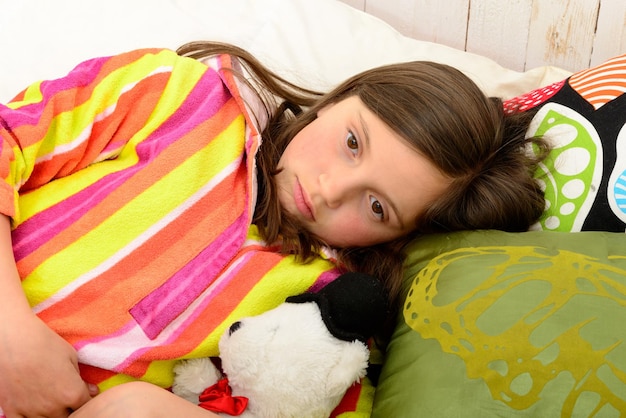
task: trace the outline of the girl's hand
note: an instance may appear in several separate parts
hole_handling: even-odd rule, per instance
[[[69,418],[116,418],[130,416],[134,418],[219,418],[219,416],[185,400],[160,387],[144,382],[132,382],[117,386],[104,392],[87,403],[77,411],[71,414]]]
[[[71,345],[54,332],[32,312],[23,291],[17,271],[12,250],[9,219],[0,215],[0,406],[7,418],[28,418],[32,417],[61,418],[68,417],[71,410],[77,409],[97,393],[97,388],[91,392],[79,376],[76,353]]]
[[[90,400],[92,395],[97,394],[97,386],[88,387],[79,375],[76,353],[72,346],[46,326],[40,319],[29,311],[19,313],[15,312],[2,312],[2,323],[0,327],[0,405],[7,418],[30,417],[64,418]]]

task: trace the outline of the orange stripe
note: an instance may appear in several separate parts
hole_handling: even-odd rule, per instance
[[[605,87],[599,86],[582,90],[577,90],[580,95],[590,102],[598,100],[606,102],[618,97],[623,94],[626,89],[626,84],[624,84],[622,88],[616,88],[615,84],[604,86]]]
[[[607,71],[620,70],[626,63],[626,54],[609,60],[597,66],[584,70],[572,75],[571,79],[575,80],[579,80],[587,78],[592,78]]]
[[[130,317],[127,311],[146,295],[146,289],[154,289],[163,283],[218,236],[222,229],[215,226],[233,222],[235,217],[244,210],[244,202],[234,202],[226,200],[227,196],[244,194],[246,173],[242,169],[232,181],[224,181],[211,193],[133,252],[132,256],[126,258],[67,297],[62,303],[54,305],[40,313],[41,318],[72,342],[79,341],[86,336],[73,333],[86,327],[89,333],[91,329],[91,324],[107,324],[111,327],[108,331],[96,330],[96,335],[103,335],[127,323]],[[111,307],[111,301],[119,301],[118,310]],[[149,282],[140,285],[137,281],[146,278]],[[85,323],[85,318],[90,318],[89,323]],[[215,203],[223,202],[220,206]],[[105,288],[106,294],[102,293]]]
[[[357,383],[350,386],[342,399],[335,409],[332,412],[329,418],[336,418],[345,413],[353,412],[357,411],[357,407],[360,397],[362,389],[362,383]]]
[[[158,74],[143,80],[133,89],[133,94],[123,94],[119,99],[115,112],[104,119],[95,123],[92,128],[89,140],[85,140],[79,147],[60,155],[56,155],[51,159],[37,164],[37,168],[21,190],[31,190],[47,183],[53,178],[64,177],[85,167],[92,163],[105,147],[112,143],[118,142],[122,145],[135,135],[139,130],[143,128],[153,112],[161,97],[162,87],[170,78],[170,74]],[[132,108],[132,117],[128,117],[126,110]]]
[[[99,384],[108,379],[118,374],[117,373],[99,368],[93,366],[85,365],[79,362],[79,368],[80,374],[86,382],[94,384]]]
[[[146,166],[130,180],[125,182],[94,207],[84,216],[69,227],[62,231],[52,239],[18,262],[18,267],[21,277],[25,277],[46,260],[84,235],[85,231],[90,231],[143,192],[166,174],[170,172],[191,156],[198,150],[206,147],[207,135],[201,134],[214,126],[215,120],[207,120],[162,152],[156,159]],[[240,113],[234,101],[228,101],[215,116],[216,120],[222,121],[226,124],[235,119]],[[229,196],[221,196],[218,198],[226,198]]]
[[[258,252],[253,255],[253,260],[249,260],[244,267],[229,282],[219,295],[214,296],[211,301],[194,321],[179,335],[177,339],[169,344],[153,348],[142,354],[142,358],[150,360],[158,360],[178,358],[188,353],[199,346],[209,333],[217,329],[248,294],[259,281],[259,277],[263,277],[279,263],[284,259],[280,254],[269,252]],[[122,372],[134,376],[142,376],[146,373],[148,364],[144,362],[134,362]]]
[[[597,109],[606,103],[623,94],[626,89],[626,55],[610,60],[603,64],[593,68],[579,72],[570,78],[569,83],[572,88]]]
[[[94,80],[87,84],[78,87],[67,89],[57,92],[53,99],[48,101],[41,113],[40,120],[36,125],[23,125],[15,128],[14,131],[22,144],[22,148],[24,148],[37,143],[45,136],[49,126],[50,121],[61,113],[70,111],[83,104],[91,98],[93,94],[93,90],[99,85],[103,78],[109,76],[111,72],[118,70],[122,67],[133,63],[145,55],[149,51],[157,52],[160,50],[139,50],[113,57],[107,60]]]
[[[9,101],[11,102],[19,102],[24,100],[26,92],[26,89],[24,89],[21,91],[15,96]]]
[[[574,86],[578,89],[586,89],[593,88],[599,86],[606,85],[611,86],[618,85],[622,85],[626,84],[623,78],[623,73],[611,74],[607,74],[605,73],[596,77],[583,79],[576,82],[570,82],[570,84]],[[624,69],[626,70],[626,66]]]

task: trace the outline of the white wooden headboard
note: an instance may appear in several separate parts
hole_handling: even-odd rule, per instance
[[[436,42],[489,57],[505,67],[521,71],[544,65],[554,65],[570,71],[576,71],[600,63],[609,58],[626,52],[626,0],[448,0],[443,2],[439,0],[340,0],[345,3],[378,17],[390,24],[403,34],[417,39]]]

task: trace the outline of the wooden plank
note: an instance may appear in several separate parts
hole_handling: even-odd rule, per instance
[[[544,65],[554,65],[572,71],[580,70],[589,66],[598,14],[600,0],[564,0],[558,1],[534,0],[528,42],[529,47],[526,52],[526,69]]]
[[[553,65],[574,71],[598,64],[609,58],[626,52],[626,0],[449,0],[445,2],[438,0],[340,0],[345,3],[374,15],[389,23],[404,35],[418,39],[439,43],[492,58],[504,66],[521,71],[544,65]]]
[[[416,39],[434,42],[450,46],[464,51],[465,47],[469,5],[470,0],[449,0],[445,2],[438,0],[366,0],[365,11],[378,17],[395,27],[402,34]]]
[[[491,58],[503,66],[520,71],[525,69],[525,53],[527,46],[533,0],[511,0],[507,1],[495,0],[483,0],[481,1],[472,1],[469,15],[469,19],[466,50],[475,53]]]
[[[590,61],[591,66],[597,65],[615,56],[626,53],[626,2],[623,0],[602,0],[600,4],[596,34],[593,44],[593,48]]]

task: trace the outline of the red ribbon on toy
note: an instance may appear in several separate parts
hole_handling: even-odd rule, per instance
[[[228,383],[228,378],[223,378],[215,384],[204,390],[199,396],[199,406],[213,412],[223,412],[232,415],[241,415],[247,406],[248,402],[248,398],[241,396],[232,396],[232,391]]]

